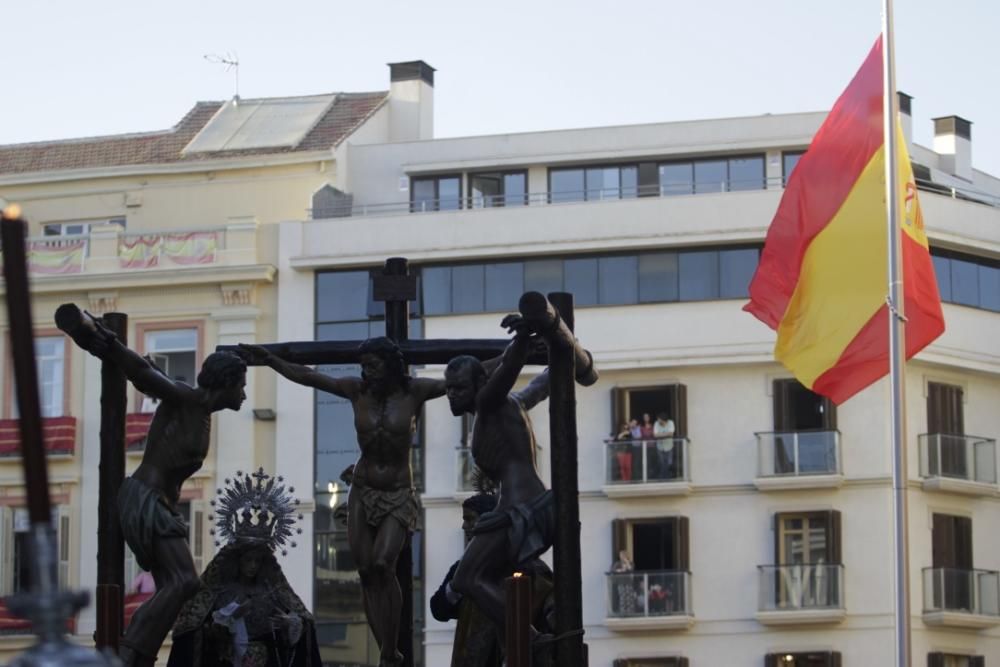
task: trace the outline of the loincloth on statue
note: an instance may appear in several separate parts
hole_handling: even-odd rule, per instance
[[[556,520],[556,511],[554,494],[551,490],[547,490],[533,500],[502,509],[482,514],[472,530],[473,535],[488,533],[506,529],[508,541],[508,562],[515,567],[520,566],[536,558],[551,547],[554,540]]]
[[[123,537],[131,549],[140,568],[147,571],[152,571],[156,560],[153,542],[154,538],[188,538],[189,528],[183,516],[170,506],[159,491],[132,477],[128,477],[123,481],[118,493],[117,501]]]
[[[408,531],[412,532],[417,529],[420,513],[420,508],[415,491],[411,486],[392,490],[375,489],[367,486],[364,479],[355,475],[348,502],[356,502],[355,498],[360,501],[364,510],[367,523],[374,528],[378,528],[386,517],[390,516],[401,523]]]

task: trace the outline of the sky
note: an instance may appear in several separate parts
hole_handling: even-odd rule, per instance
[[[388,89],[388,62],[422,59],[435,68],[435,135],[441,137],[828,110],[866,56],[881,27],[881,0],[507,0],[489,3],[466,0],[327,0],[323,1],[173,0],[166,2],[7,0],[0,18],[0,144],[166,129],[176,124],[197,100],[225,100],[234,94],[235,74],[203,57],[210,54],[239,56],[239,92],[244,98]],[[913,95],[914,140],[932,147],[932,118],[955,114],[972,121],[973,166],[1000,176],[1000,89],[994,84],[1000,56],[1000,2],[992,0],[894,0],[898,89]]]

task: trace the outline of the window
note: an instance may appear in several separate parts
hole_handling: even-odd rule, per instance
[[[783,184],[787,185],[792,174],[800,159],[804,153],[804,151],[787,151],[782,154],[783,180]]]
[[[30,521],[27,508],[0,507],[0,596],[26,591],[30,583],[29,561],[33,558],[30,542]],[[70,526],[68,505],[59,505],[52,508],[52,522],[56,529],[57,543],[58,577],[60,589],[70,586]]]
[[[664,517],[647,519],[617,519],[612,521],[612,571],[609,575],[609,615],[615,617],[669,615],[689,612],[688,598],[689,544],[689,521],[687,517]],[[634,566],[630,569],[621,567],[623,552]]]
[[[172,379],[195,385],[197,376],[196,359],[199,345],[197,328],[192,327],[145,332],[145,352],[164,373]]]
[[[479,208],[503,206],[522,206],[527,204],[527,171],[513,171],[511,172],[494,172],[474,174],[470,175],[471,204],[472,208]]]
[[[40,336],[35,338],[35,350],[39,389],[41,414],[42,418],[51,418],[65,416],[67,401],[66,395],[68,367],[66,363],[67,347],[67,337],[61,336]],[[9,414],[15,419],[19,417],[17,402],[14,396],[16,392],[11,364],[7,363],[7,367],[10,374],[12,391],[8,399],[10,407]]]
[[[929,653],[927,663],[928,667],[985,667],[985,656],[975,656],[950,654],[935,652]]]
[[[775,474],[832,472],[837,470],[836,459],[836,406],[828,399],[813,392],[794,379],[778,379],[773,381],[774,454],[774,470]]]
[[[461,177],[457,175],[413,178],[411,182],[411,212],[435,211],[440,210],[456,210],[461,208]]]
[[[775,515],[775,567],[762,567],[762,593],[775,594],[773,609],[841,608],[841,527],[840,513],[836,511],[798,513],[779,513]]]
[[[934,382],[927,382],[927,431],[930,437],[927,441],[931,448],[928,453],[930,469],[948,477],[968,478],[967,440],[964,436],[963,388],[960,386]]]
[[[839,652],[805,652],[783,653],[766,654],[764,663],[765,667],[841,667],[841,656]]]
[[[988,310],[1000,313],[1000,264],[986,258],[961,254],[934,248],[932,252],[932,259],[942,301]]]
[[[660,194],[664,196],[750,190],[759,190],[765,188],[764,157],[759,155],[671,162],[659,165]]]
[[[88,234],[90,229],[90,223],[82,222],[77,223],[54,223],[43,225],[43,236],[47,237],[83,235]]]
[[[972,518],[966,517],[934,513],[932,517],[932,568],[943,571],[942,577],[935,579],[936,588],[934,592],[935,608],[958,610],[972,610],[974,593],[972,582],[965,574],[973,570],[973,533]]]
[[[638,196],[638,168],[635,164],[626,166],[597,166],[585,168],[559,169],[550,169],[549,176],[550,201],[554,203],[572,201],[633,198]]]

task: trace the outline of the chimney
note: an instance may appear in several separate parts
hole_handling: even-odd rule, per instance
[[[940,155],[940,168],[948,173],[972,183],[971,138],[971,121],[953,115],[933,119],[935,131],[934,144],[934,151]]]
[[[434,69],[422,60],[397,63],[390,63],[389,124],[389,141],[394,142],[433,139],[433,101]]]
[[[912,103],[913,97],[901,91],[897,91],[898,104],[899,110],[899,117],[908,153],[912,156],[913,152],[912,113]]]

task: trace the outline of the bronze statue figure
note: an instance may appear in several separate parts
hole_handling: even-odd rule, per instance
[[[183,482],[200,469],[208,452],[212,413],[224,409],[238,410],[246,397],[244,392],[246,365],[242,359],[232,353],[213,353],[205,359],[195,387],[170,379],[148,360],[126,347],[101,323],[72,304],[65,304],[56,311],[56,324],[82,348],[97,357],[114,362],[139,391],[160,400],[149,429],[142,461],[132,476],[125,479],[118,493],[118,504],[123,534],[140,567],[152,573],[158,590],[135,614],[121,644],[120,656],[127,665],[154,665],[157,654],[181,607],[198,590],[199,580],[187,542],[188,526],[176,508]]]
[[[554,537],[556,516],[553,492],[545,489],[535,467],[535,440],[528,411],[548,396],[549,382],[547,369],[531,380],[525,388],[516,392],[511,391],[526,361],[534,333],[520,315],[508,315],[500,324],[515,335],[492,372],[473,356],[459,356],[450,361],[444,375],[452,414],[475,414],[471,452],[476,464],[485,474],[499,483],[500,494],[496,509],[481,516],[472,531],[473,536],[455,572],[451,585],[454,591],[471,599],[493,622],[501,634],[505,624],[503,578],[531,562],[551,547]],[[540,632],[533,627],[533,637]]]
[[[281,478],[271,478],[260,469],[253,475],[238,476],[219,492],[220,499],[215,502],[216,526],[213,532],[227,542],[206,567],[198,593],[183,606],[175,625],[168,667],[220,667],[234,665],[242,667],[321,667],[322,663],[316,639],[313,617],[289,584],[274,554],[292,534],[296,502],[286,493]]]
[[[408,532],[415,529],[420,514],[410,466],[410,448],[418,417],[425,401],[442,396],[445,392],[444,380],[413,378],[405,374],[405,362],[397,345],[391,339],[380,337],[364,341],[359,348],[361,377],[330,377],[309,367],[284,361],[260,346],[240,345],[241,351],[253,365],[267,365],[289,380],[345,398],[353,405],[360,456],[354,467],[352,484],[348,499],[348,541],[361,578],[364,606],[370,627],[381,651],[380,666],[400,665],[403,658],[397,647],[402,598],[400,586],[395,573],[396,563]]]

